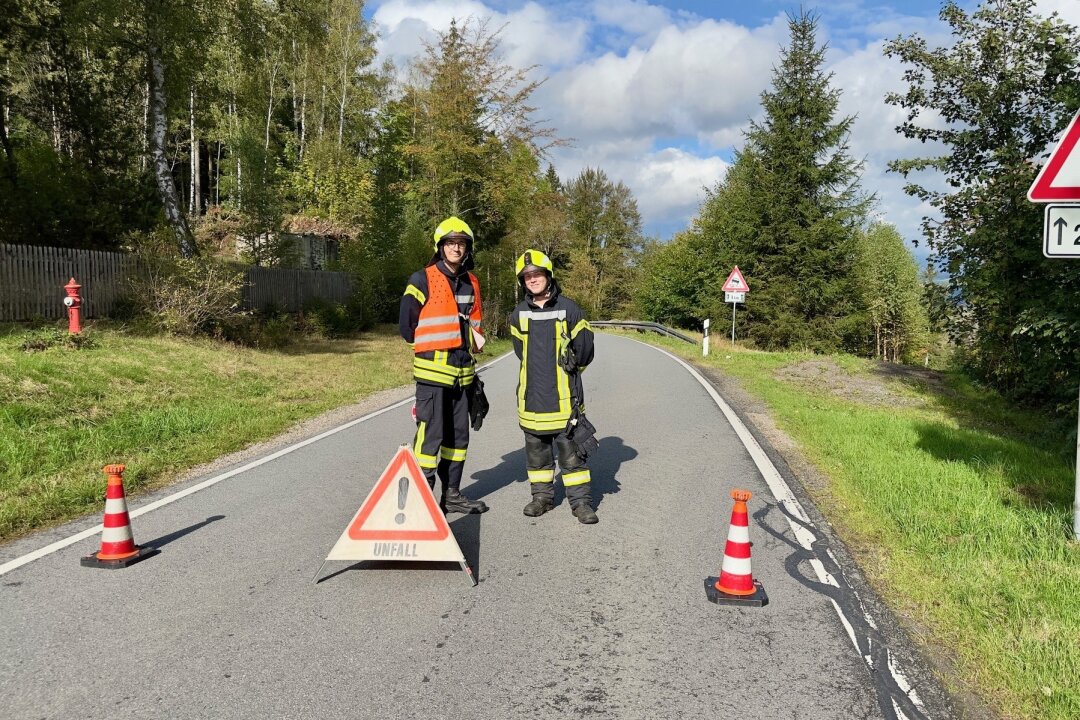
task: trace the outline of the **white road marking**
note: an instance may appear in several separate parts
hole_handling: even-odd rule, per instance
[[[706,378],[684,360],[663,349],[632,338],[627,338],[664,354],[678,363],[693,376],[712,398],[746,448],[777,502],[795,518],[806,525],[796,523],[791,517],[787,517],[791,530],[798,541],[806,550],[811,550],[816,537],[809,529],[813,524],[783,478],[759,444],[743,423]],[[925,708],[906,677],[893,661],[890,654],[889,670],[896,683],[919,709],[925,713]],[[820,582],[838,587],[836,580],[827,572],[819,559],[810,562]],[[834,600],[832,604],[856,649],[861,652],[851,624],[838,604]],[[867,664],[874,669],[867,656]],[[900,717],[904,717],[897,708]]]
[[[410,397],[406,399],[343,424],[317,435],[287,447],[235,469],[211,478],[135,510],[129,512],[129,518],[135,518],[205,489],[227,479],[270,462],[276,459],[354,426],[412,402],[414,398]],[[0,576],[103,531],[103,524],[99,524],[0,565]],[[508,352],[477,369],[482,370],[513,354]]]

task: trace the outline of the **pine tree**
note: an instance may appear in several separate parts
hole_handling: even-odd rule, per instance
[[[857,305],[853,285],[853,266],[856,235],[870,202],[858,187],[861,164],[850,157],[848,141],[854,117],[836,118],[840,91],[831,87],[832,75],[822,69],[827,46],[817,43],[818,16],[805,12],[789,18],[790,44],[782,51],[780,64],[773,72],[773,89],[762,93],[763,121],[751,123],[743,156],[757,168],[747,179],[748,200],[753,203],[751,237],[745,238],[747,257],[732,258],[748,271],[748,281],[753,289],[750,335],[763,347],[805,346],[827,351],[851,345],[858,333]]]

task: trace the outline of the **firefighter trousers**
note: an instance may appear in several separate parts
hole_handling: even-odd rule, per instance
[[[567,500],[572,509],[584,504],[591,506],[591,476],[585,460],[576,452],[572,443],[564,432],[553,434],[534,434],[525,430],[525,440],[526,462],[530,489],[534,497],[544,497],[550,502],[554,498],[555,457],[556,453]]]
[[[437,474],[444,489],[459,490],[463,474],[463,466],[468,449],[470,424],[467,388],[429,385],[417,382],[415,399],[417,431],[414,439],[413,450],[430,486],[434,489],[434,482]]]

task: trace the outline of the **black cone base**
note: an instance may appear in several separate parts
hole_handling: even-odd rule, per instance
[[[760,582],[753,580],[755,588],[754,594],[742,596],[728,594],[718,590],[716,586],[719,577],[709,577],[704,580],[705,591],[709,601],[721,605],[736,605],[762,607],[768,604],[768,598]]]
[[[161,552],[157,548],[137,547],[138,553],[130,557],[118,560],[102,560],[97,558],[97,553],[82,557],[80,561],[80,565],[90,567],[96,567],[110,569],[124,568]]]

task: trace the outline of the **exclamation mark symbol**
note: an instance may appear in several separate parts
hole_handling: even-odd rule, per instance
[[[398,507],[399,511],[403,511],[404,509],[407,498],[409,486],[409,481],[408,477],[400,477],[398,485]],[[398,524],[404,524],[406,518],[403,512],[399,512],[395,517],[395,522]]]

